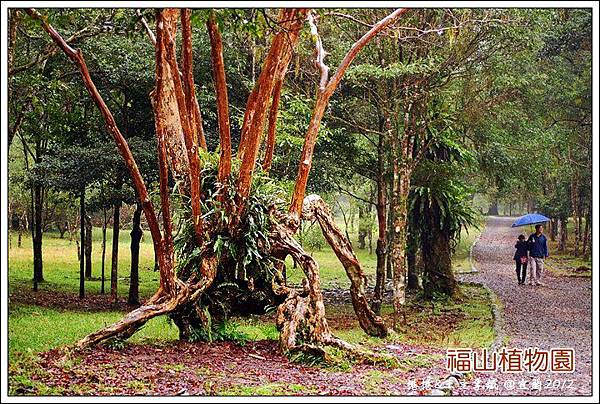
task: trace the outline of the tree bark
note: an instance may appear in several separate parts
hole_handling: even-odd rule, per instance
[[[80,194],[80,242],[81,246],[80,261],[79,288],[79,298],[83,299],[85,296],[85,253],[86,249],[85,236],[85,219],[86,215],[85,202],[85,188],[83,188]]]
[[[449,234],[441,226],[442,221],[440,208],[437,203],[433,203],[426,208],[427,212],[422,219],[425,225],[421,235],[421,253],[423,264],[423,290],[425,297],[431,299],[437,294],[442,294],[453,297],[457,289],[457,286],[452,269]]]
[[[550,221],[550,227],[549,231],[550,235],[550,240],[552,241],[556,241],[556,237],[558,232],[558,219],[556,218],[552,218]]]
[[[588,207],[585,219],[585,226],[583,244],[583,249],[582,253],[585,259],[588,260],[590,259],[592,250],[592,227],[591,223],[592,217],[592,207],[591,203]]]
[[[567,236],[567,224],[568,220],[562,217],[559,221],[559,236],[558,251],[563,252],[566,250]]]
[[[103,294],[105,293],[105,267],[106,247],[106,243],[107,221],[107,211],[105,207],[103,207],[103,215],[102,238],[102,245],[101,268],[101,288],[100,293]]]
[[[358,209],[359,217],[358,241],[358,249],[364,250],[366,247],[367,230],[364,225],[366,218],[366,211],[365,213],[366,207],[363,203],[359,203]]]
[[[571,180],[571,204],[572,212],[574,223],[574,245],[573,256],[579,256],[580,241],[581,233],[581,218],[579,196],[579,186],[578,173],[573,173]],[[571,152],[569,149],[569,159],[571,159]]]
[[[88,214],[85,217],[85,275],[86,279],[91,279],[92,275],[92,230],[93,230],[91,218]]]
[[[44,281],[43,272],[43,255],[42,248],[43,226],[43,191],[42,186],[34,180],[33,186],[33,200],[34,198],[33,207],[32,236],[33,252],[34,274],[33,278],[35,283],[42,282]]]
[[[131,261],[130,284],[128,298],[128,305],[139,305],[139,266],[140,244],[143,234],[141,226],[141,217],[142,211],[141,204],[137,203],[135,212],[134,213],[131,234],[131,243],[130,247],[131,253]]]
[[[371,307],[376,314],[380,314],[380,311],[384,296],[386,279],[387,236],[387,185],[385,179],[385,141],[383,135],[380,134],[378,144],[378,161],[377,194],[377,203],[376,208],[378,224],[378,236],[376,250],[376,280]]]
[[[317,351],[314,353],[320,354],[324,352],[318,345],[324,345],[335,340],[331,333],[325,315],[323,300],[320,284],[319,267],[312,257],[304,252],[301,246],[291,237],[289,229],[279,226],[273,236],[274,242],[273,248],[291,255],[294,260],[298,263],[305,273],[306,279],[303,283],[303,288],[301,292],[291,292],[285,302],[279,306],[276,321],[277,326],[280,331],[280,347],[284,353],[292,353],[298,351]]]
[[[265,152],[265,156],[262,167],[264,172],[267,173],[270,171],[272,164],[274,155],[276,136],[276,125],[282,88],[284,79],[283,77],[277,79],[274,87],[268,120],[268,128]]]
[[[257,83],[248,99],[243,123],[241,131],[241,137],[238,155],[241,161],[237,186],[238,196],[237,205],[240,213],[244,208],[246,199],[249,195],[252,177],[254,170],[269,99],[272,93],[276,81],[281,71],[287,69],[293,48],[299,39],[299,32],[302,27],[304,17],[307,13],[307,9],[283,9],[279,16],[282,30],[275,35],[264,63]]]
[[[419,289],[418,278],[418,270],[416,260],[417,252],[418,248],[416,244],[416,238],[409,235],[407,245],[407,289],[410,290],[415,291]]]
[[[497,199],[494,199],[491,203],[487,213],[488,216],[498,216],[499,214],[498,207],[498,203]],[[529,209],[528,207],[529,212],[531,212]]]
[[[216,98],[220,145],[220,157],[217,177],[219,182],[225,183],[231,172],[231,158],[232,153],[227,88],[223,54],[223,48],[221,36],[216,19],[214,11],[212,11],[207,23],[211,46],[211,59]]]
[[[391,254],[393,274],[392,278],[393,296],[393,304],[395,313],[399,316],[405,303],[405,290],[407,273],[406,256],[407,232],[407,224],[408,196],[410,188],[410,172],[405,168],[399,168],[394,170],[395,183],[391,208],[391,212],[393,216],[393,230]],[[398,319],[396,315],[396,323]]]
[[[182,39],[182,58],[183,80],[183,89],[185,94],[187,111],[190,118],[192,136],[195,140],[194,144],[198,143],[202,149],[207,150],[207,146],[204,133],[201,112],[196,96],[193,75],[193,67],[191,23],[191,10],[184,7],[181,11]]]
[[[169,19],[179,11],[175,9],[167,9],[157,12],[156,81],[156,94],[164,94],[163,90],[170,80],[163,76],[164,71],[162,68],[165,64],[169,64],[173,86],[180,125],[183,132],[185,148],[187,153],[189,168],[187,172],[187,187],[183,188],[189,192],[192,218],[197,240],[201,244],[202,236],[202,224],[200,182],[201,163],[198,152],[196,119],[200,119],[199,112],[194,114],[196,100],[191,98],[194,93],[194,85],[191,70],[191,60],[187,60],[182,83],[179,73],[175,51],[175,24],[169,24]],[[159,109],[155,109],[156,121],[156,132],[159,137],[159,149],[163,148],[163,153],[167,154],[166,142],[167,138],[166,128],[163,124],[165,115],[161,109],[160,98],[153,103]],[[184,37],[184,59],[191,58],[191,36],[186,42]],[[172,240],[167,240],[165,247],[171,248],[166,253],[168,257],[172,257]],[[163,219],[170,219],[170,214],[163,209]],[[168,232],[165,228],[165,236],[170,237]],[[161,142],[165,143],[164,148],[160,146]]]
[[[118,282],[118,267],[119,245],[120,221],[120,211],[122,202],[120,200],[116,200],[113,205],[113,231],[112,244],[111,267],[111,275],[110,279],[111,289],[111,300],[113,303],[117,301],[118,297],[118,292],[117,288]]]
[[[9,22],[8,37],[8,55],[7,59],[8,69],[12,70],[13,66],[15,45],[16,41],[19,21],[21,17],[19,9],[8,9],[8,18]],[[9,137],[9,147],[12,140]]]
[[[534,204],[534,200],[530,198],[527,202],[527,207],[528,213],[534,213],[535,206]],[[497,209],[497,201],[495,201],[496,205],[496,211]]]

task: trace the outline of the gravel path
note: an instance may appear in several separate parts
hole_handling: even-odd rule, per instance
[[[498,373],[486,376],[476,372],[475,377],[481,379],[484,386],[491,377],[498,380],[498,389],[479,388],[477,392],[468,387],[462,394],[520,395],[590,395],[592,391],[591,384],[591,332],[591,278],[556,277],[546,269],[542,277],[543,286],[517,285],[513,257],[514,245],[519,234],[529,232],[529,227],[510,228],[513,218],[490,217],[478,243],[472,251],[479,273],[463,276],[464,280],[484,283],[497,295],[503,306],[504,331],[510,339],[506,344],[507,348],[537,348],[547,350],[554,348],[573,348],[575,352],[575,373],[518,373],[514,374]],[[525,379],[528,387],[520,389],[512,386],[510,380],[514,381],[517,385]],[[540,389],[532,389],[532,382],[537,383],[534,379],[539,379],[542,385]]]

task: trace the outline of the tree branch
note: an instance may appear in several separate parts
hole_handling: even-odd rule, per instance
[[[198,146],[194,128],[194,117],[188,109],[194,101],[190,99],[192,89],[189,89],[190,93],[187,98],[184,90],[184,86],[180,77],[177,73],[179,70],[175,53],[175,43],[170,31],[165,22],[165,18],[164,13],[171,13],[176,12],[172,9],[166,9],[157,13],[157,47],[164,48],[165,52],[164,56],[157,50],[157,66],[166,61],[169,65],[174,86],[174,91],[185,142],[189,163],[188,176],[189,180],[192,216],[197,242],[201,243],[202,235],[201,193],[200,184],[200,173],[201,165],[198,153]],[[189,77],[189,71],[183,75],[192,81],[189,85],[193,87],[193,79]],[[184,47],[191,46],[191,38],[184,42]],[[185,49],[184,54],[191,51],[191,49]],[[192,66],[186,66],[189,70]],[[159,55],[162,59],[158,59]]]
[[[26,10],[29,15],[40,23],[44,29],[60,49],[78,66],[85,86],[93,100],[101,112],[105,121],[108,131],[112,136],[120,153],[123,158],[132,178],[134,186],[142,204],[146,218],[153,240],[156,251],[162,252],[162,238],[160,230],[153,205],[151,201],[144,181],[138,167],[126,141],[117,126],[113,116],[104,101],[93,82],[91,78],[81,51],[73,49],[47,21],[39,12],[32,8]]]
[[[408,11],[410,9],[398,9],[377,23],[354,44],[343,59],[340,65],[333,76],[328,81],[324,89],[320,88],[318,93],[313,112],[305,138],[297,177],[290,207],[290,213],[300,218],[302,210],[302,206],[306,189],[319,127],[330,97],[338,85],[346,71],[354,59],[366,44],[381,31],[385,29]],[[313,20],[313,27],[316,27]]]
[[[140,9],[136,9],[136,11],[135,12],[143,26],[148,37],[155,47],[157,42],[156,37],[152,30],[149,26],[146,20],[141,13]]]

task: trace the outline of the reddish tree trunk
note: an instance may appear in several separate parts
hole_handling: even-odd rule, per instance
[[[187,113],[190,118],[191,124],[192,135],[196,142],[205,150],[207,150],[207,146],[204,133],[201,113],[199,105],[197,101],[193,76],[191,25],[190,15],[192,14],[190,9],[181,9],[182,38],[182,62],[184,91],[186,100]]]
[[[262,167],[264,172],[269,173],[273,160],[276,136],[276,125],[283,82],[283,78],[280,79],[278,79],[273,90],[273,94],[268,121],[268,128],[265,152],[265,156]]]
[[[157,69],[157,94],[161,93],[160,89],[164,84],[163,69],[160,68],[166,60],[169,65],[174,86],[174,90],[179,117],[184,136],[189,165],[188,175],[190,200],[191,202],[192,218],[198,242],[202,241],[202,231],[200,177],[201,164],[199,158],[194,113],[190,113],[188,107],[193,110],[194,99],[190,98],[193,93],[194,84],[191,71],[184,72],[184,77],[187,82],[185,87],[189,87],[187,97],[184,91],[184,86],[178,73],[177,59],[175,54],[174,29],[172,24],[166,23],[179,10],[167,9],[157,13],[157,45],[156,49]],[[164,143],[164,128],[162,124],[163,111],[154,111],[159,119],[156,120],[157,133],[162,132],[161,139]],[[191,48],[191,38],[188,38],[187,46]],[[167,253],[169,257],[173,256],[171,249]],[[169,240],[168,247],[172,247],[172,240]],[[191,69],[191,61],[188,61],[188,69]],[[164,151],[166,156],[167,151],[165,143]],[[184,55],[191,52],[190,48]],[[158,99],[155,105],[159,104]]]
[[[211,58],[213,70],[213,77],[215,84],[215,91],[217,106],[217,112],[220,142],[220,155],[217,180],[224,185],[231,172],[231,142],[227,87],[223,55],[223,48],[221,36],[219,31],[214,12],[212,12],[207,22],[207,26],[211,44]]]
[[[249,194],[253,172],[255,165],[269,99],[273,91],[274,86],[280,72],[287,69],[289,62],[293,46],[297,43],[300,30],[303,24],[303,19],[307,12],[307,9],[285,9],[280,13],[281,29],[274,37],[268,54],[266,58],[258,80],[247,102],[238,155],[241,161],[237,186],[238,196],[238,204],[240,211],[244,208],[245,201]]]

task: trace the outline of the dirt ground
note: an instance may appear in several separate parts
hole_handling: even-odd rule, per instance
[[[128,345],[120,351],[105,347],[95,348],[91,354],[75,357],[61,363],[61,351],[55,350],[41,354],[39,365],[45,370],[34,377],[47,385],[54,394],[77,395],[313,395],[401,395],[418,394],[410,385],[409,380],[439,379],[444,377],[444,352],[438,349],[422,348],[400,344],[391,345],[388,350],[403,358],[412,358],[417,362],[405,361],[403,366],[393,370],[370,364],[354,364],[351,369],[335,369],[307,366],[292,362],[280,353],[276,341],[266,340],[249,343],[243,346],[228,342],[212,343],[199,343],[178,342],[166,346]],[[18,391],[26,395],[28,391]]]

